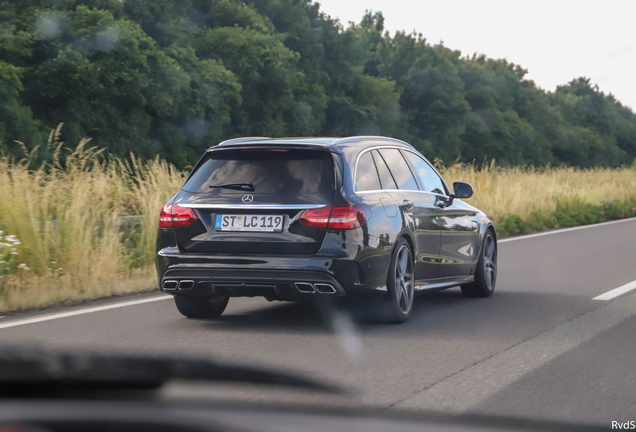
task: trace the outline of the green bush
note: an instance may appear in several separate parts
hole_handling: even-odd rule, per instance
[[[548,217],[543,220],[543,224],[546,228],[550,229],[555,228],[555,227],[557,224],[557,219],[553,216],[549,216],[551,217]]]
[[[539,231],[543,230],[544,226],[544,224],[542,220],[538,218],[534,218],[529,222],[528,223],[529,229],[532,231]]]
[[[609,220],[615,220],[620,218],[624,210],[623,206],[619,206],[614,202],[609,202],[605,201],[605,204],[601,208],[601,214],[605,216]]]
[[[562,205],[558,204],[556,209],[553,214],[547,216],[536,212],[533,213],[528,221],[524,220],[519,216],[515,214],[505,215],[499,222],[495,224],[500,235],[516,235],[523,234],[529,231],[540,231],[545,228],[550,229],[557,227],[564,228],[579,226],[620,219],[631,217],[636,217],[636,202],[606,202],[600,204],[584,203]]]
[[[536,211],[531,213],[531,217],[529,221],[528,222],[529,229],[532,231],[540,231],[544,229],[544,219],[540,213]]]
[[[523,234],[527,232],[529,228],[528,223],[515,214],[505,216],[500,224],[500,231],[503,233],[513,235]]]
[[[569,213],[559,213],[556,218],[557,218],[557,222],[559,227],[572,227],[577,225],[577,224],[576,220],[571,217]]]

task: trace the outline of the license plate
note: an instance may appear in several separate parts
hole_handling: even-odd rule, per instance
[[[269,232],[282,232],[284,217],[279,215],[242,215],[216,214],[215,229],[222,231],[246,231]]]

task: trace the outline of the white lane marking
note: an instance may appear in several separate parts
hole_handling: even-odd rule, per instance
[[[163,296],[153,297],[145,299],[112,304],[91,308],[77,310],[73,311],[54,314],[39,316],[32,318],[13,321],[0,324],[0,329],[8,328],[58,319],[63,318],[102,311],[112,309],[148,303],[171,298],[173,296]]]
[[[636,289],[636,280],[617,288],[611,290],[598,296],[593,298],[593,300],[610,300],[621,295],[630,291]]]
[[[628,222],[632,222],[636,221],[636,218],[629,218],[627,219],[593,224],[570,228],[556,230],[540,233],[528,235],[509,238],[498,240],[497,243],[501,243],[543,236],[562,233],[565,232],[573,231],[603,226],[621,223]]]

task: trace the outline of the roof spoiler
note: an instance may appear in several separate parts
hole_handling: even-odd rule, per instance
[[[217,145],[209,148],[208,150],[210,150],[215,147],[220,146],[222,146],[228,144],[239,143],[248,141],[261,140],[266,140],[273,139],[270,137],[262,137],[259,136],[255,137],[243,137],[225,140]]]

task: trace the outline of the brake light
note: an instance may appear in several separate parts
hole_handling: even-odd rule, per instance
[[[172,216],[171,212],[172,206],[171,204],[165,204],[161,210],[159,218],[158,227],[159,228],[171,228],[173,227],[172,220]]]
[[[244,149],[246,150],[241,150],[241,152],[286,152],[289,150],[285,149]]]
[[[334,206],[329,219],[328,229],[352,229],[357,228],[365,224],[372,214],[367,207],[360,205],[353,206]]]
[[[345,230],[358,228],[366,223],[371,218],[371,212],[367,207],[360,205],[331,205],[317,209],[305,210],[299,219],[302,224],[309,227],[335,229],[341,229]]]
[[[299,219],[302,224],[308,227],[323,228],[327,228],[328,223],[330,214],[331,214],[332,206],[328,206],[317,209],[305,210],[302,214]]]
[[[178,204],[165,204],[161,210],[158,224],[158,228],[188,227],[194,223],[199,219],[193,209],[180,207]]]

